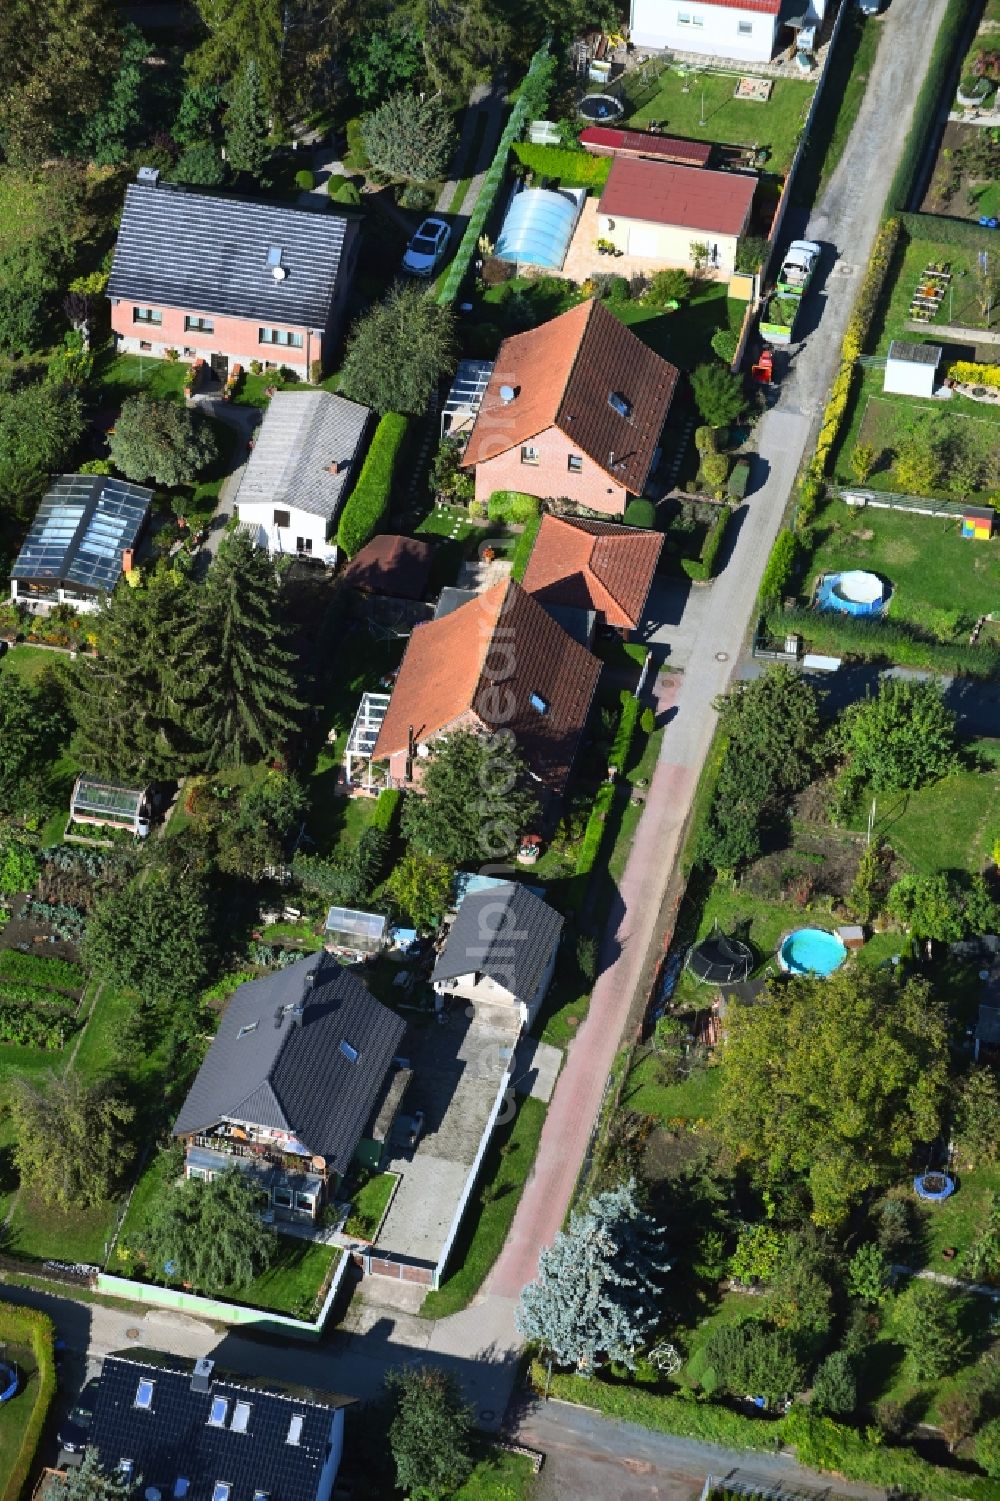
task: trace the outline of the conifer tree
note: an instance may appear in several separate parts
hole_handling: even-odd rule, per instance
[[[206,691],[206,669],[188,650],[197,627],[195,586],[183,574],[161,567],[144,583],[133,588],[123,583],[105,603],[96,619],[97,656],[79,660],[70,683],[70,709],[77,723],[74,751],[87,770],[110,778],[146,781],[172,778],[197,768],[203,756],[201,743],[206,732],[200,702]]]
[[[268,117],[261,90],[258,66],[255,58],[249,57],[235,80],[225,121],[227,157],[233,172],[244,173],[259,183],[265,182],[265,169],[270,156]]]
[[[524,1289],[515,1319],[526,1338],[538,1341],[559,1365],[574,1366],[580,1374],[591,1375],[602,1360],[619,1361],[634,1370],[636,1351],[651,1338],[661,1317],[657,1294],[663,1277],[670,1267],[663,1254],[661,1229],[637,1202],[635,1184],[632,1180],[593,1198],[583,1213],[573,1213],[568,1231],[558,1233],[552,1246],[539,1255],[539,1279]]]
[[[294,654],[289,648],[289,632],[281,620],[280,587],[269,553],[257,547],[248,531],[240,528],[224,540],[204,584],[198,676],[206,675],[207,693],[204,700],[208,730],[208,763],[212,767],[273,754],[295,729],[302,705],[293,674]]]

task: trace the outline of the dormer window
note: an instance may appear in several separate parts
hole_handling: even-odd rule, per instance
[[[212,1400],[208,1422],[209,1426],[222,1427],[226,1425],[229,1404],[227,1398],[220,1396],[215,1396]]]
[[[543,715],[547,713],[549,708],[549,702],[537,693],[532,693],[529,700],[531,707],[538,713]]]
[[[632,413],[632,404],[622,393],[613,391],[609,394],[608,402],[612,409],[620,416],[627,420],[631,419]]]

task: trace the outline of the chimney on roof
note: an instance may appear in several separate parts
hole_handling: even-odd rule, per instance
[[[345,460],[336,460],[327,465],[327,472],[336,475],[340,473],[348,467],[348,462]]]
[[[155,188],[158,183],[160,175],[160,170],[154,166],[144,165],[138,168],[137,175],[137,182],[145,187]]]
[[[275,1029],[280,1029],[282,1025],[285,1013],[285,1008],[279,1005],[276,1009],[274,1020]]]
[[[210,1357],[200,1357],[195,1363],[190,1385],[192,1391],[198,1393],[205,1394],[209,1392],[215,1363]]]
[[[133,571],[134,563],[134,551],[131,547],[123,550],[122,561],[122,570],[123,574],[128,575]]]

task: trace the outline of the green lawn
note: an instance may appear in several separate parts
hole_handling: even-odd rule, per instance
[[[96,353],[92,383],[99,395],[111,402],[119,403],[127,397],[140,391],[154,397],[182,400],[190,362],[183,359],[172,361],[142,355],[116,354],[109,344]]]
[[[18,1459],[26,1428],[34,1410],[38,1395],[39,1381],[34,1355],[29,1347],[8,1344],[3,1347],[3,1360],[17,1365],[21,1379],[18,1395],[0,1406],[0,1495],[5,1495],[8,1481]],[[487,1495],[486,1491],[472,1494]]]
[[[931,264],[944,265],[952,272],[951,291],[944,298],[934,318],[926,324],[927,336],[933,338],[934,324],[957,324],[973,331],[987,326],[976,297],[977,249],[970,247],[941,243],[903,234],[895,256],[889,298],[882,319],[876,318],[873,325],[879,335],[875,353],[886,354],[892,338],[914,338],[914,331],[907,329],[911,301],[925,271]],[[996,247],[989,230],[984,229],[982,248],[994,252]],[[1000,305],[993,309],[989,325],[992,329],[1000,326]]]
[[[536,1479],[532,1462],[527,1456],[513,1453],[494,1446],[487,1440],[478,1440],[475,1445],[476,1464],[468,1479],[452,1494],[451,1501],[529,1501],[536,1489]]]
[[[351,1212],[344,1226],[344,1234],[368,1240],[375,1240],[399,1178],[399,1174],[386,1172],[369,1179],[353,1197]]]
[[[962,1253],[969,1249],[985,1225],[991,1200],[1000,1190],[1000,1167],[993,1165],[964,1171],[958,1163],[958,1188],[950,1198],[939,1204],[929,1203],[922,1204],[926,1252],[921,1265],[933,1271],[961,1275],[960,1268],[943,1258],[941,1253],[948,1248],[955,1248],[959,1254],[955,1261],[960,1261]],[[910,1191],[910,1179],[904,1187]]]
[[[458,1235],[449,1265],[450,1269],[440,1289],[428,1293],[421,1308],[422,1316],[429,1318],[442,1318],[464,1309],[472,1301],[502,1249],[512,1222],[528,1175],[533,1165],[546,1113],[545,1103],[526,1096],[518,1101],[517,1112],[510,1125],[498,1128],[485,1157],[479,1183]]]
[[[804,577],[810,582],[820,573],[851,569],[867,569],[887,578],[894,590],[887,618],[907,622],[945,640],[967,640],[969,629],[979,615],[995,609],[1000,593],[1000,546],[961,538],[958,518],[935,518],[897,511],[850,508],[840,501],[830,501],[820,508],[810,531],[814,546]]]
[[[875,828],[915,874],[928,875],[944,870],[981,871],[988,862],[998,827],[997,811],[1000,807],[1000,740],[974,741],[967,749],[968,763],[958,772],[916,792],[884,795],[877,800]],[[865,828],[870,797],[866,795],[861,801],[854,825],[859,831]]]
[[[739,74],[704,71],[684,73],[670,68],[660,76],[653,97],[640,97],[636,92],[641,86],[638,76],[629,91],[639,106],[627,117],[629,124],[638,128],[655,119],[665,133],[730,145],[767,149],[767,170],[781,175],[787,171],[808,112],[815,84],[788,78],[775,80],[770,100],[764,103],[733,98]]]
[[[67,1211],[43,1204],[37,1197],[22,1191],[18,1196],[8,1223],[5,1249],[18,1256],[41,1260],[52,1258],[103,1265],[106,1247],[114,1228],[117,1206],[113,1203],[103,1203],[92,1209],[73,1208]]]
[[[622,1107],[643,1114],[655,1115],[662,1123],[682,1122],[691,1123],[709,1119],[715,1114],[723,1073],[718,1067],[697,1068],[685,1079],[673,1085],[663,1085],[658,1076],[658,1062],[656,1052],[649,1050],[633,1064],[622,1097]]]
[[[893,462],[931,421],[948,443],[950,451],[958,456],[971,454],[985,461],[978,492],[966,487],[948,488],[949,474],[942,475],[943,484],[925,487],[927,495],[936,498],[967,501],[983,506],[994,491],[993,481],[1000,463],[1000,422],[988,415],[990,409],[980,404],[975,416],[976,403],[963,403],[959,407],[953,402],[943,411],[940,404],[906,397],[873,393],[866,382],[861,420],[857,433],[858,442],[872,446],[879,456],[875,469],[866,482],[866,488],[891,491],[902,489],[895,476]],[[848,457],[846,449],[841,449],[842,462],[838,466],[838,476],[843,483],[854,483],[852,471],[843,461]]]

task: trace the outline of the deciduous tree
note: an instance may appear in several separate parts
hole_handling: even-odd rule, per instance
[[[696,403],[705,422],[713,426],[724,426],[737,420],[744,410],[746,404],[741,376],[732,372],[727,366],[720,363],[698,365],[691,375],[691,383]]]
[[[129,1133],[136,1110],[107,1080],[86,1085],[74,1071],[50,1076],[43,1084],[20,1076],[13,1084],[10,1105],[15,1131],[14,1159],[22,1180],[46,1203],[63,1209],[89,1207],[108,1199],[120,1183],[136,1151]]]
[[[156,484],[171,487],[193,482],[199,473],[217,457],[217,446],[211,429],[201,416],[177,402],[155,399],[142,394],[126,399],[109,438],[109,453],[114,464],[126,478],[138,483],[153,480]]]
[[[752,1318],[738,1324],[720,1326],[710,1337],[705,1347],[703,1359],[702,1383],[710,1392],[721,1388],[733,1394],[762,1396],[772,1405],[801,1387],[805,1375],[804,1366],[794,1340],[787,1331],[769,1328],[759,1320]]]
[[[44,383],[37,383],[9,389],[0,388],[0,488],[6,507],[23,519],[44,488],[49,473],[59,470],[71,453],[82,434],[84,424],[82,402],[77,392]]]
[[[417,849],[409,849],[395,866],[387,884],[387,890],[400,909],[412,922],[417,929],[426,929],[437,926],[450,904],[453,867],[448,861],[423,853]]]
[[[898,986],[889,977],[858,971],[841,972],[822,979],[771,980],[755,1006],[731,1008],[722,1056],[724,1087],[718,1128],[733,1158],[745,1163],[764,1186],[799,1181],[810,1195],[814,1222],[836,1227],[865,1193],[900,1174],[917,1143],[935,1138],[949,1073],[946,1016],[922,981]]]
[[[68,722],[62,689],[52,674],[46,674],[37,685],[29,685],[10,673],[0,674],[0,812],[10,812],[16,807],[25,812],[37,799],[41,782],[67,735]]]
[[[164,864],[145,868],[120,889],[107,891],[97,902],[88,924],[83,947],[84,960],[90,970],[119,988],[134,990],[150,1002],[188,1002],[206,984],[215,951],[215,934],[209,888],[205,876],[194,870]]]
[[[0,133],[6,158],[17,165],[32,167],[48,160],[61,147],[77,139],[81,126],[101,108],[120,60],[121,38],[115,7],[107,0],[5,0],[0,9]]]
[[[891,1278],[890,1267],[883,1250],[877,1242],[864,1242],[856,1251],[848,1264],[846,1281],[849,1294],[864,1303],[874,1305],[882,1304],[888,1296]]]
[[[895,1313],[894,1326],[907,1353],[908,1362],[914,1376],[919,1380],[937,1380],[960,1367],[970,1345],[964,1328],[965,1300],[950,1287],[914,1278],[899,1299]]]
[[[399,1489],[416,1501],[436,1501],[455,1492],[472,1471],[471,1447],[472,1413],[451,1373],[430,1365],[404,1367],[387,1373],[386,1384],[395,1399],[395,1412],[388,1434]]]
[[[874,792],[915,790],[954,771],[957,764],[955,745],[955,714],[946,706],[937,683],[884,677],[876,695],[848,708],[840,718],[839,739],[846,761],[843,775],[853,787],[868,787]]]
[[[1000,1088],[993,1068],[976,1066],[959,1079],[955,1087],[953,1125],[955,1143],[960,1159],[969,1166],[995,1163],[1000,1155]]]
[[[352,399],[375,409],[380,415],[390,411],[423,416],[433,390],[450,366],[455,352],[454,315],[428,296],[425,289],[415,284],[394,283],[382,302],[372,307],[355,322],[349,334],[342,371],[341,390]]]
[[[634,1180],[592,1198],[584,1211],[572,1213],[568,1230],[559,1232],[553,1245],[539,1254],[539,1278],[523,1290],[516,1314],[517,1325],[527,1339],[537,1340],[559,1365],[574,1367],[580,1374],[591,1375],[603,1359],[621,1362],[634,1370],[637,1351],[650,1339],[660,1321],[660,1293],[669,1265],[662,1253],[662,1230],[639,1206]]]
[[[462,730],[435,742],[424,772],[421,795],[406,798],[402,816],[402,829],[413,846],[454,866],[504,857],[514,850],[518,836],[529,828],[538,811],[538,800],[512,736],[502,733],[484,738]]]
[[[174,1183],[156,1199],[146,1220],[132,1236],[131,1248],[142,1252],[159,1274],[166,1270],[176,1279],[190,1284],[200,1292],[215,1293],[228,1288],[244,1288],[271,1263],[277,1251],[276,1236],[261,1218],[261,1191],[234,1166],[210,1181],[187,1179]]]
[[[423,64],[419,38],[413,25],[407,18],[391,14],[377,26],[365,26],[350,47],[347,69],[348,78],[363,105],[371,105],[390,96],[393,92],[415,82],[421,74]]]

